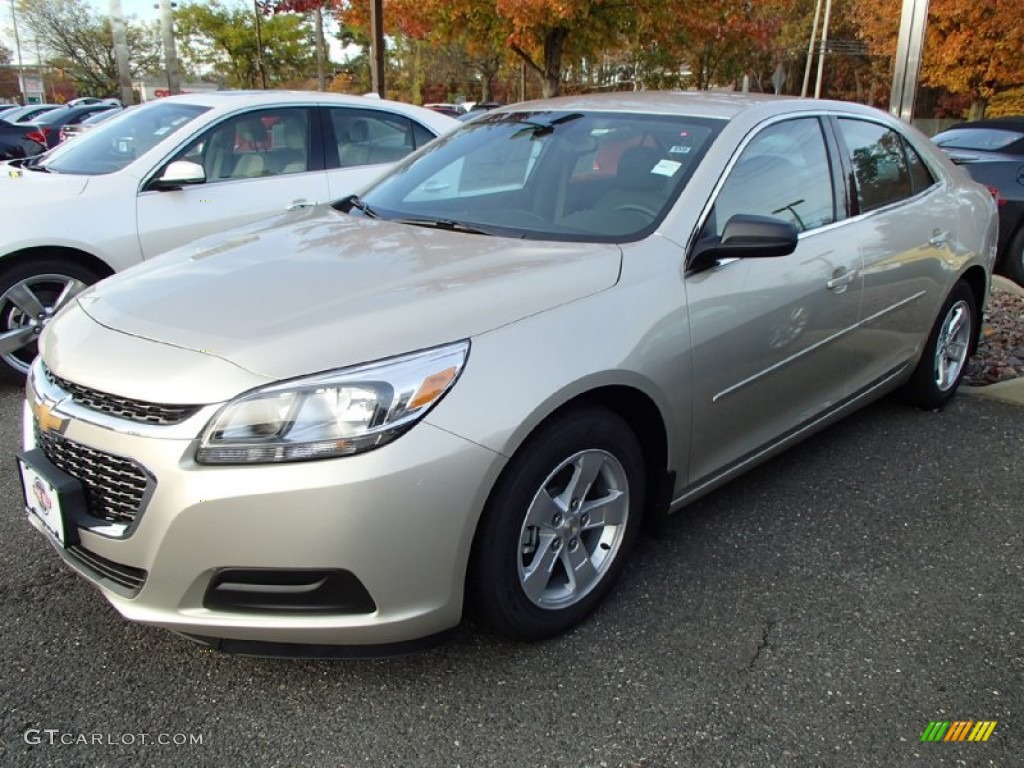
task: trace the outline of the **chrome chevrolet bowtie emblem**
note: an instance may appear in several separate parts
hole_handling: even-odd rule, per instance
[[[67,422],[67,421],[54,413],[50,405],[44,402],[37,402],[32,405],[32,410],[36,420],[38,427],[41,432],[54,432],[61,433]]]

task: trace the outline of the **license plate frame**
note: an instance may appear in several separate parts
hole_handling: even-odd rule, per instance
[[[78,543],[75,509],[84,506],[84,492],[80,482],[51,464],[39,449],[21,453],[16,456],[23,495],[25,512],[38,522],[53,542],[62,549]]]

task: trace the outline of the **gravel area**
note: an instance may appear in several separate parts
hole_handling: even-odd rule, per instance
[[[1024,376],[1024,297],[994,285],[987,307],[981,341],[965,372],[964,383],[976,387]]]

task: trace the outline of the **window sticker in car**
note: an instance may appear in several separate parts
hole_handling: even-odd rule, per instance
[[[670,154],[686,154],[690,152],[692,148],[689,146],[677,145],[671,147],[669,151]]]
[[[661,159],[651,170],[650,173],[671,177],[682,167],[682,163],[675,161],[665,159]]]

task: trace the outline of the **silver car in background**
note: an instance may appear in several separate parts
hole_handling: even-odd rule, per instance
[[[589,615],[617,578],[640,529],[856,408],[896,388],[919,407],[938,408],[954,394],[977,338],[995,253],[996,213],[991,194],[965,177],[925,137],[883,113],[853,104],[747,96],[641,93],[566,98],[497,109],[409,157],[365,193],[211,237],[115,276],[79,294],[47,326],[29,376],[21,467],[29,519],[64,559],[129,619],[163,627],[226,650],[298,656],[395,652],[434,640],[459,623],[467,606],[481,625],[506,636],[536,640],[565,630]]]

